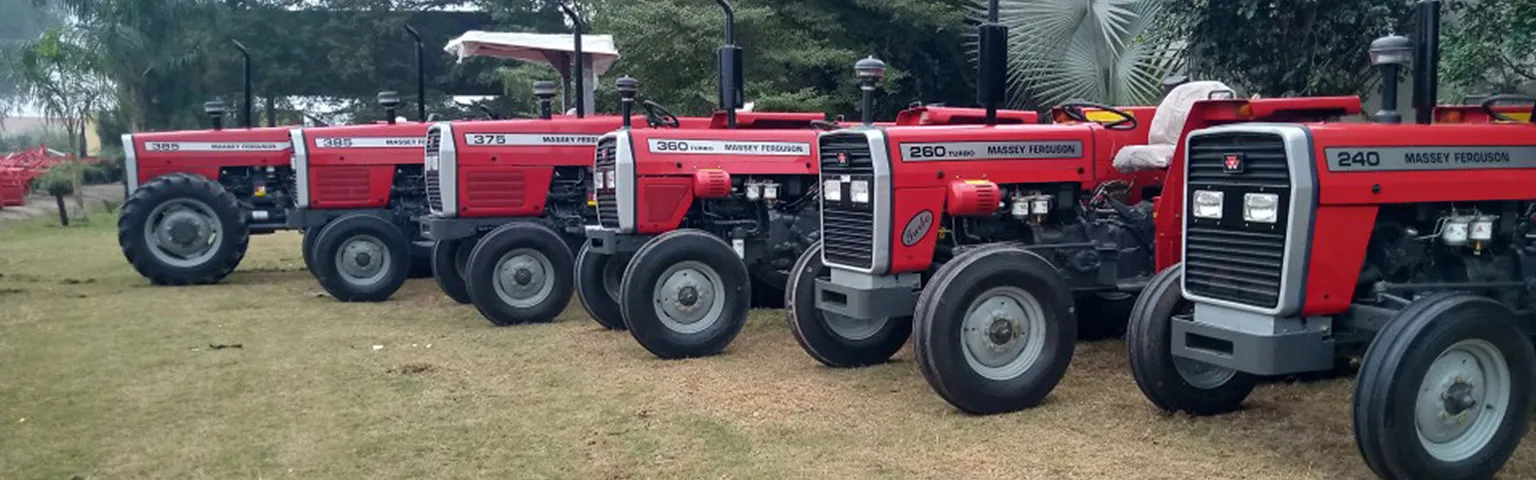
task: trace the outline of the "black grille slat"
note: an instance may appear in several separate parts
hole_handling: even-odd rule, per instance
[[[839,182],[841,201],[829,201],[823,194],[823,254],[827,262],[850,267],[867,269],[873,267],[875,224],[872,203],[857,204],[850,200],[846,182]],[[823,180],[839,179],[843,176],[870,182],[872,198],[881,194],[875,187],[872,146],[868,137],[862,134],[840,134],[826,134],[819,140],[820,170]]]
[[[610,188],[606,183],[607,175],[613,175],[616,170],[617,160],[617,143],[615,138],[611,137],[601,139],[597,147],[594,165],[594,183],[603,182],[601,187],[595,189],[595,196],[600,225],[605,228],[614,229],[620,229],[616,188]]]
[[[1225,206],[1222,220],[1195,218],[1191,212],[1185,212],[1186,230],[1184,263],[1186,288],[1190,293],[1204,297],[1264,308],[1273,308],[1279,305],[1286,241],[1285,224],[1290,220],[1289,203],[1291,189],[1290,166],[1283,138],[1279,134],[1263,132],[1224,132],[1196,136],[1191,139],[1187,159],[1187,201],[1192,209],[1194,192],[1200,190],[1223,191]],[[1248,223],[1242,217],[1243,196],[1249,193],[1277,194],[1280,198],[1277,224]],[[1242,171],[1229,172],[1225,165],[1226,156],[1242,154]]]
[[[429,210],[436,212],[443,212],[443,198],[441,189],[439,169],[427,168],[423,175]],[[428,129],[425,141],[425,154],[429,156],[440,155],[441,149],[441,132],[436,126]],[[442,160],[439,156],[439,165]]]

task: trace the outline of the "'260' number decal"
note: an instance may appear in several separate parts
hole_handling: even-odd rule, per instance
[[[1336,165],[1340,167],[1373,167],[1381,165],[1380,153],[1376,152],[1354,151],[1356,152],[1342,151],[1337,154],[1336,159]]]
[[[948,156],[948,151],[946,147],[942,146],[913,146],[909,148],[907,157],[915,159],[924,158],[942,158]]]

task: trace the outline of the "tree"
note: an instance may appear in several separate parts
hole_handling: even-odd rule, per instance
[[[1180,57],[1169,41],[1148,35],[1148,31],[1163,11],[1164,0],[1001,0],[1000,22],[1010,27],[1010,78],[1014,91],[1030,106],[1052,105],[1072,98],[1118,105],[1143,105],[1155,103],[1161,96],[1161,80],[1179,66]],[[984,15],[988,0],[977,0],[980,15]]]
[[[64,38],[62,29],[55,29],[48,32],[34,44],[22,51],[21,66],[29,97],[40,105],[52,121],[61,124],[68,134],[68,147],[72,154],[83,150],[83,138],[80,134],[100,106],[100,102],[107,89],[101,78],[95,74],[96,54],[78,44],[76,39]],[[86,214],[82,189],[83,176],[75,175],[73,192],[77,203],[77,215],[83,218]]]
[[[1222,81],[1255,94],[1270,96],[1327,95],[1358,95],[1380,81],[1367,56],[1369,44],[1375,39],[1393,32],[1405,32],[1409,23],[1412,2],[1399,0],[1166,0],[1163,22],[1159,22],[1159,32],[1165,39],[1184,41],[1190,72],[1197,78]]]
[[[1477,2],[1456,2],[1451,4],[1456,20],[1448,26],[1442,36],[1445,40],[1440,76],[1445,86],[1441,94],[1447,101],[1460,101],[1465,95],[1519,92],[1521,87],[1536,81],[1536,40],[1527,34],[1519,34],[1536,27],[1536,0],[1482,0]]]

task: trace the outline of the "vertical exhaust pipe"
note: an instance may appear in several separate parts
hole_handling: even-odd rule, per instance
[[[1409,62],[1414,49],[1411,41],[1405,37],[1394,35],[1380,38],[1372,42],[1369,52],[1372,64],[1378,66],[1382,72],[1382,92],[1381,109],[1375,115],[1375,120],[1380,123],[1401,123],[1402,117],[1398,106],[1400,73],[1401,67]]]
[[[616,81],[616,88],[620,102],[620,114],[622,118],[622,124],[625,129],[632,127],[632,116],[634,103],[638,93],[639,81],[630,77],[626,76]]]
[[[1434,110],[1438,102],[1438,71],[1440,48],[1441,0],[1421,0],[1415,5],[1417,12],[1417,25],[1414,44],[1414,90],[1413,99],[1417,124],[1432,124]]]
[[[856,74],[859,80],[862,94],[861,104],[862,114],[862,123],[866,126],[872,126],[874,122],[874,94],[877,84],[883,79],[887,64],[876,58],[872,56],[855,63]]]
[[[573,23],[575,34],[574,40],[575,68],[576,114],[577,118],[585,118],[586,97],[585,86],[586,59],[583,49],[583,38],[586,28],[585,24],[574,9],[562,2],[559,7]]]
[[[986,107],[986,125],[997,125],[998,107],[1006,93],[1006,71],[1008,43],[1008,28],[1000,23],[1000,11],[999,0],[991,0],[989,4],[987,20],[978,27],[979,52],[978,77],[978,102]]]
[[[243,92],[242,115],[243,125],[247,128],[251,128],[255,126],[252,120],[253,105],[252,78],[252,64],[250,52],[242,43],[237,40],[231,40],[235,47],[239,50],[243,57]]]
[[[743,83],[743,49],[736,45],[734,10],[729,0],[716,0],[724,12],[725,22],[724,28],[725,44],[717,50],[717,64],[719,79],[719,106],[726,114],[728,128],[737,128],[737,115],[736,110],[744,106]]]
[[[544,120],[550,120],[552,117],[552,99],[555,94],[555,83],[550,81],[535,81],[533,84],[533,92],[538,101],[539,117]]]
[[[412,36],[414,42],[417,80],[418,121],[425,122],[427,118],[426,107],[425,85],[426,81],[424,43],[419,31],[407,24],[404,29]]]

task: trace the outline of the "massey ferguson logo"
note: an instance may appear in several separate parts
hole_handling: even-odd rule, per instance
[[[1245,157],[1241,154],[1229,154],[1224,157],[1224,172],[1230,174],[1239,174],[1244,172],[1245,164]]]
[[[843,152],[839,152],[837,155],[837,159],[839,166],[847,166],[849,162],[848,161],[848,157],[847,153]]]

